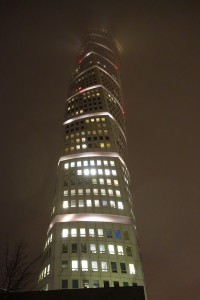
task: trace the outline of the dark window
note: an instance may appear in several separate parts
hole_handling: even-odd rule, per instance
[[[126,248],[127,256],[132,256],[132,251],[131,247],[128,247]]]
[[[68,261],[64,260],[62,262],[62,269],[66,269],[68,266]]]
[[[109,281],[105,281],[104,279],[104,287],[109,287],[110,285],[109,286]]]
[[[123,282],[123,286],[129,286],[128,282]]]
[[[121,273],[127,273],[126,268],[126,264],[124,263],[120,263]]]
[[[71,246],[72,253],[77,253],[77,244],[75,243],[74,242]]]
[[[113,281],[114,287],[119,287],[119,282],[118,281],[114,281],[114,283]]]
[[[115,262],[111,262],[111,266],[112,272],[117,273],[117,263]]]
[[[107,238],[112,238],[112,230],[110,229],[106,229],[106,232]]]
[[[78,288],[78,280],[74,279],[73,281],[72,279],[72,288]]]
[[[124,234],[124,239],[127,240],[129,240],[129,236],[128,231],[124,231],[123,236]]]
[[[86,243],[81,243],[81,251],[82,253],[86,253],[87,251],[87,247]]]
[[[63,281],[62,279],[62,289],[64,289],[68,288],[68,280],[64,279]]]
[[[68,253],[68,244],[62,244],[62,253]]]

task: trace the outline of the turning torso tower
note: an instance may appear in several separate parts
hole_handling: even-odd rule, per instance
[[[120,75],[120,46],[106,31],[90,31],[86,37],[82,45],[72,77],[71,83],[66,101],[64,126],[65,134],[65,141],[63,154],[60,158],[58,164],[56,191],[44,252],[43,264],[39,278],[39,288],[43,290],[80,288],[87,287],[91,288],[104,287],[130,286],[135,284],[144,286],[142,266],[137,242],[137,238],[130,186],[130,178],[127,166],[127,143],[124,119],[123,100]]]

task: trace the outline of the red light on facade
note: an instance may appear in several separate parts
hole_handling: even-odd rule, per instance
[[[82,63],[82,59],[81,58],[78,62],[80,65]]]
[[[115,69],[118,70],[120,68],[116,65],[115,64]]]

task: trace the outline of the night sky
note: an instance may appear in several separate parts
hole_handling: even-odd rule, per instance
[[[0,207],[0,244],[7,239],[23,239],[29,242],[30,257],[39,254],[43,249],[55,187],[57,163],[62,150],[64,107],[73,67],[80,47],[81,39],[89,26],[98,25],[105,25],[112,30],[124,49],[122,57],[122,75],[128,143],[129,169],[131,173],[135,215],[149,300],[199,300],[200,268],[200,220],[199,216],[200,176],[200,143],[199,138],[200,124],[199,120],[200,104],[200,5],[193,1],[156,1],[106,1],[62,1],[4,1],[0,1],[0,61],[1,83],[1,145],[0,166],[1,170]]]

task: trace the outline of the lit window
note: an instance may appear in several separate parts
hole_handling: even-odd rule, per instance
[[[86,235],[86,229],[84,228],[80,228],[80,235],[81,237],[85,237]]]
[[[98,229],[98,235],[99,237],[103,237],[105,235],[103,233],[103,229]]]
[[[134,264],[129,264],[129,270],[130,274],[136,274],[136,273],[135,269]]]
[[[101,166],[101,161],[99,160],[97,160],[97,166]]]
[[[49,275],[50,271],[50,264],[48,264],[47,269],[47,275]]]
[[[110,175],[110,170],[109,169],[105,169],[105,175],[108,176]]]
[[[71,162],[71,167],[75,167],[75,162]]]
[[[65,195],[63,196],[68,196],[68,190],[64,190],[63,194]]]
[[[89,169],[84,169],[84,175],[89,175]]]
[[[77,175],[82,175],[82,170],[77,170]]]
[[[120,185],[118,183],[118,180],[114,180],[114,185],[116,186]]]
[[[94,195],[98,195],[98,189],[93,189],[93,193]]]
[[[69,167],[69,163],[66,163],[64,166],[65,169],[68,169]]]
[[[94,237],[95,235],[94,229],[92,228],[90,228],[89,231],[89,235],[90,237]]]
[[[116,240],[117,239],[121,239],[121,234],[120,230],[116,230],[115,233]]]
[[[91,160],[90,163],[91,166],[95,166],[95,161],[93,160]]]
[[[68,229],[63,229],[62,232],[62,237],[68,237]]]
[[[115,165],[114,161],[110,161],[110,165],[112,166],[116,166]]]
[[[90,193],[90,189],[86,189],[86,195],[90,195],[91,191]]]
[[[97,184],[97,179],[95,178],[92,179],[92,184]]]
[[[123,208],[123,203],[122,202],[118,202],[118,209],[123,209],[124,207]]]
[[[63,201],[63,208],[68,208],[69,206],[68,201]]]
[[[106,145],[107,148],[110,148],[111,146],[110,142],[109,144],[108,142]]]
[[[105,189],[101,189],[101,195],[106,195],[106,190]]]
[[[83,164],[84,166],[88,166],[88,161],[84,161]]]
[[[100,178],[99,181],[99,182],[102,186],[104,183],[104,179]]]
[[[71,196],[73,196],[77,193],[76,192],[75,190],[71,190]]]
[[[92,253],[96,253],[96,245],[94,244],[90,244],[90,252]]]
[[[115,201],[110,201],[110,206],[114,208],[117,207],[115,205]]]
[[[76,145],[76,149],[79,150],[80,149],[80,145]]]
[[[78,189],[78,195],[83,195],[83,189]]]
[[[102,273],[103,272],[107,272],[108,270],[107,262],[101,262]]]
[[[75,228],[71,228],[71,235],[72,237],[76,237],[77,235],[77,229]]]
[[[111,171],[113,176],[116,176],[117,174],[116,170],[113,170]]]
[[[108,189],[108,192],[109,196],[113,196],[113,190],[112,189]]]
[[[86,144],[82,144],[82,149],[86,149],[87,147],[87,145]]]
[[[105,207],[107,206],[107,200],[103,200],[102,203],[104,208]]]
[[[94,122],[94,119],[89,120],[92,122]]]
[[[85,136],[83,139],[82,137],[82,142],[85,142],[86,140]]]
[[[118,190],[116,190],[116,195],[117,197],[121,197],[121,192]]]
[[[78,201],[79,203],[79,207],[84,207],[84,200],[80,200]]]
[[[117,250],[119,255],[124,255],[123,248],[123,246],[119,245],[117,245]]]
[[[111,184],[111,179],[107,179],[107,181],[106,179],[107,185],[111,185],[112,183]]]
[[[98,173],[99,175],[103,175],[103,170],[102,169],[98,169]]]
[[[71,207],[76,207],[76,200],[71,200]]]
[[[78,271],[78,260],[72,260],[72,271]]]
[[[105,166],[108,166],[108,161],[104,160],[103,162]]]
[[[100,147],[103,148],[105,147],[104,143],[100,143]]]
[[[80,139],[78,137],[76,140],[76,143],[79,143],[80,141]]]
[[[109,254],[115,254],[114,245],[108,245],[108,248]]]
[[[94,200],[94,203],[95,207],[99,207],[100,205],[99,200]]]
[[[97,261],[92,261],[92,271],[98,271],[98,265]]]
[[[96,170],[95,169],[91,169],[91,171],[90,169],[91,175],[96,175]]]
[[[92,201],[90,200],[86,200],[86,206],[88,207],[92,207]]]

